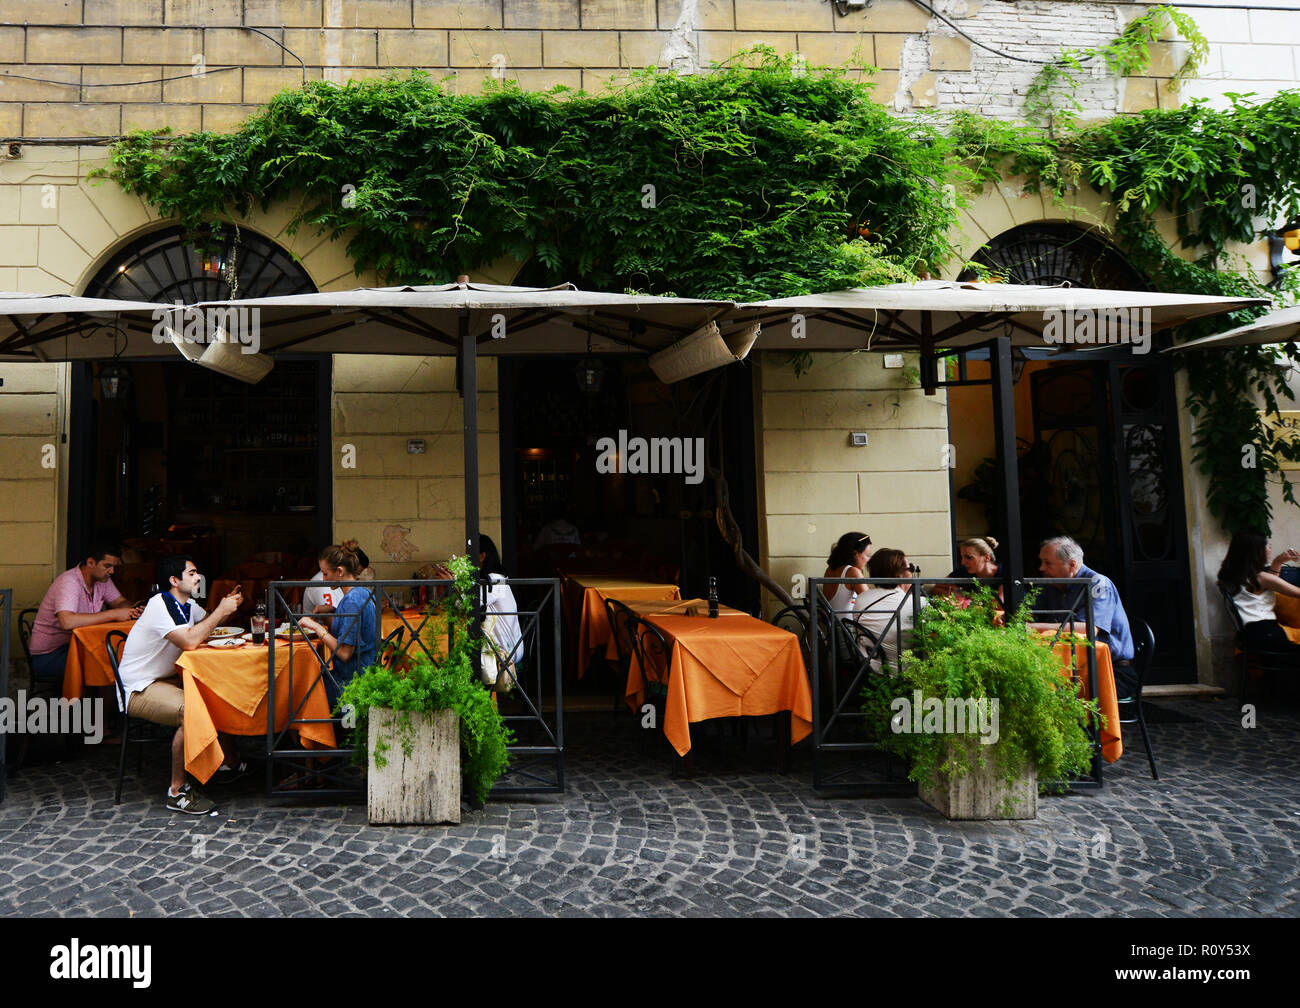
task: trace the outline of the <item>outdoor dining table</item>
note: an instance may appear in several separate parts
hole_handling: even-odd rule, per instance
[[[1114,763],[1123,753],[1117,696],[1114,681],[1113,665],[1108,645],[1099,641],[1095,644],[1099,710],[1106,722],[1100,731],[1101,751],[1103,759],[1108,763]],[[1092,699],[1087,672],[1087,642],[1078,642],[1073,645],[1067,640],[1059,640],[1053,646],[1053,650],[1062,663],[1063,672],[1077,677],[1079,696],[1085,700]]]
[[[429,616],[426,622],[426,613],[419,609],[406,609],[399,613],[392,610],[384,610],[380,622],[380,644],[399,628],[405,628],[400,649],[409,658],[423,654],[422,649],[413,643],[414,636],[420,634],[435,656],[441,657],[446,655],[447,645],[447,623],[445,615],[439,611]]]
[[[268,673],[269,645],[249,645],[219,648],[205,645],[182,654],[176,664],[183,677],[185,766],[187,771],[202,783],[207,782],[224,761],[217,733],[253,736],[268,734]],[[305,748],[335,748],[335,734],[323,683],[312,689],[321,669],[310,644],[297,638],[293,643],[277,639],[275,650],[275,708],[277,733],[290,724],[290,713],[297,713],[292,723]]]
[[[584,674],[587,664],[598,651],[609,653],[612,633],[604,603],[605,598],[612,598],[629,605],[635,602],[681,600],[680,589],[677,585],[599,575],[575,574],[565,576],[563,592],[564,606],[571,622],[576,623],[576,653],[579,679]]]
[[[1296,598],[1277,593],[1275,599],[1275,616],[1285,635],[1291,642],[1300,644],[1300,598]]]
[[[86,687],[114,686],[114,680],[106,649],[106,637],[115,630],[128,634],[136,621],[127,620],[80,627],[73,630],[64,672],[63,697],[74,701],[83,697]]]
[[[811,733],[811,692],[798,638],[791,633],[736,610],[720,607],[719,619],[709,618],[704,600],[690,600],[701,609],[702,615],[668,612],[645,614],[642,618],[662,632],[670,649],[669,668],[646,668],[646,678],[666,684],[667,692],[663,730],[678,755],[685,756],[691,749],[690,724],[723,717],[760,716],[789,711],[792,745]],[[633,655],[624,696],[632,710],[639,710],[645,701],[641,664]]]

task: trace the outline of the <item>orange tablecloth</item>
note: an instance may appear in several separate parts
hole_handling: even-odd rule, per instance
[[[671,650],[670,669],[647,669],[647,678],[668,684],[663,732],[680,756],[691,749],[689,724],[721,717],[769,715],[782,711],[791,711],[791,740],[796,743],[811,733],[811,693],[797,636],[740,612],[726,618],[693,617],[674,614],[651,614],[644,618],[663,632]],[[644,701],[641,671],[634,655],[625,691],[628,704],[637,711]]]
[[[186,770],[201,782],[207,782],[222,763],[223,754],[217,738],[219,732],[241,735],[263,735],[267,734],[268,646],[249,645],[239,648],[216,648],[204,646],[183,654],[176,664],[183,674],[185,699],[184,728]],[[330,715],[323,683],[311,688],[321,669],[308,644],[277,641],[275,693],[276,731],[282,731],[290,722],[290,687],[292,681],[292,705],[301,708],[298,717],[328,719]],[[333,749],[336,741],[332,723],[293,723],[304,744]],[[292,655],[292,675],[288,673]]]
[[[590,659],[597,650],[609,648],[612,632],[603,601],[607,596],[622,602],[680,600],[680,588],[676,585],[596,575],[570,575],[564,581],[564,603],[571,620],[576,620],[576,653],[579,678],[583,675]]]
[[[418,645],[413,644],[413,635],[421,632],[428,643],[432,631],[433,650],[436,655],[445,656],[447,640],[447,626],[445,616],[441,613],[435,613],[421,626],[426,614],[418,610],[403,610],[400,615],[389,610],[384,612],[381,618],[381,642],[399,627],[406,627],[402,640],[402,646],[407,656],[419,656],[423,653]]]
[[[119,621],[78,628],[73,631],[64,673],[63,694],[67,699],[76,700],[82,697],[86,686],[113,686],[114,682],[106,650],[106,639],[109,633],[115,630],[129,633],[135,621]]]
[[[691,608],[695,606],[700,614],[707,614],[708,604],[706,599],[695,598],[684,600],[636,601],[625,603],[636,615],[643,618],[653,614],[675,614],[688,615]],[[618,660],[617,644],[611,629],[604,656],[612,662]],[[725,605],[719,605],[719,616],[746,615],[740,611]]]
[[[1300,599],[1278,593],[1275,598],[1275,616],[1289,640],[1300,645]]]
[[[1098,642],[1095,647],[1096,655],[1099,709],[1107,724],[1100,732],[1102,757],[1106,762],[1112,763],[1119,759],[1123,751],[1120,731],[1119,714],[1112,663],[1108,645]],[[1086,700],[1091,698],[1087,670],[1087,645],[1082,643],[1072,646],[1068,641],[1060,641],[1053,646],[1054,651],[1060,659],[1066,672],[1073,674],[1071,654],[1073,650],[1073,664],[1077,666],[1080,696]]]

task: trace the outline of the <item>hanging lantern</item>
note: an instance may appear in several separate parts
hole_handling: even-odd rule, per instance
[[[584,357],[578,364],[575,370],[575,375],[580,389],[585,393],[591,395],[599,393],[605,376],[605,368],[599,359],[594,357]]]
[[[605,376],[605,369],[600,360],[591,354],[591,340],[589,332],[587,338],[586,355],[580,360],[575,369],[575,374],[579,387],[584,394],[593,395],[599,393]]]
[[[203,270],[204,276],[213,277],[220,277],[226,266],[225,256],[221,256],[221,250],[210,252],[204,252],[199,261]]]
[[[102,396],[105,401],[121,401],[128,398],[131,381],[130,371],[123,365],[113,362],[101,366],[99,376]]]

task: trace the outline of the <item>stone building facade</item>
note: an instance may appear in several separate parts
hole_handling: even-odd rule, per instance
[[[475,92],[493,78],[514,78],[527,88],[603,89],[646,65],[693,73],[757,44],[800,55],[811,65],[875,66],[876,97],[902,115],[961,108],[1016,119],[1037,60],[1113,38],[1145,6],[1034,0],[934,0],[933,11],[912,0],[875,0],[865,9],[812,0],[6,0],[0,11],[0,215],[0,290],[80,293],[96,271],[129,241],[164,225],[143,201],[85,177],[105,160],[105,141],[134,128],[230,131],[278,92],[316,78],[342,82],[409,68],[425,69],[459,92]],[[902,543],[927,572],[946,572],[952,545],[949,474],[940,461],[950,425],[945,397],[926,397],[873,354],[845,361],[822,354],[802,380],[770,355],[753,362],[761,559],[779,579],[820,572],[829,543],[845,528],[868,527],[877,543]],[[333,440],[370,445],[361,468],[334,474],[335,534],[377,543],[388,526],[403,526],[419,561],[444,557],[458,545],[460,428],[449,360],[340,357],[333,366]],[[14,588],[17,608],[35,604],[64,559],[69,487],[65,444],[70,367],[60,364],[0,364],[0,583]],[[1217,96],[1245,81],[1262,94],[1296,83],[1300,13],[1193,11],[1213,43],[1206,75],[1181,93]],[[1070,212],[1009,186],[989,189],[968,212],[958,242],[966,255],[1016,225],[1073,217],[1083,229],[1106,234],[1109,209],[1083,192]],[[1168,80],[1184,57],[1181,43],[1158,42],[1148,76],[1120,80],[1101,74],[1084,81],[1079,94],[1088,116],[1100,118],[1178,103]],[[309,234],[285,235],[285,207],[238,220],[294,255],[321,291],[376,283],[373,276],[356,277],[341,245]],[[485,362],[480,378],[485,531],[500,528],[495,367]],[[1193,572],[1209,570],[1221,546],[1190,471],[1186,490]],[[1223,623],[1201,575],[1196,577],[1201,679],[1212,679],[1211,638]],[[438,450],[409,457],[395,445],[410,436],[426,437]],[[375,557],[377,573],[404,577],[411,564]],[[844,431],[868,431],[870,451],[847,447]],[[1263,244],[1239,250],[1258,265],[1265,260]],[[480,278],[509,283],[514,273],[507,269]],[[1190,432],[1182,419],[1184,457]]]

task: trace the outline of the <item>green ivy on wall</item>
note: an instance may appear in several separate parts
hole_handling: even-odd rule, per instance
[[[1071,49],[1062,51],[1055,61],[1045,64],[1027,88],[1024,106],[1025,119],[1030,123],[1044,125],[1051,131],[1058,127],[1075,128],[1084,110],[1074,93],[1087,62],[1092,61],[1119,77],[1135,76],[1148,70],[1151,60],[1151,46],[1170,30],[1176,30],[1187,42],[1187,54],[1183,63],[1170,80],[1170,88],[1175,91],[1183,81],[1192,78],[1208,57],[1208,42],[1188,13],[1166,5],[1156,5],[1130,22],[1119,36],[1095,47],[1081,50]]]
[[[1229,262],[1227,244],[1258,241],[1257,222],[1294,219],[1300,208],[1300,92],[1291,91],[1257,104],[1246,96],[1230,95],[1228,109],[1213,109],[1201,99],[1172,110],[1154,110],[1071,130],[1049,144],[1040,131],[998,124],[985,130],[978,119],[965,118],[960,135],[964,151],[983,178],[1002,168],[1051,190],[1056,199],[1066,201],[1072,184],[1086,184],[1111,197],[1117,210],[1113,238],[1129,259],[1160,291],[1225,296],[1274,297],[1285,303],[1296,298],[1296,274],[1285,275],[1279,290],[1271,290],[1242,263]],[[1276,413],[1280,401],[1294,398],[1286,381],[1290,367],[1300,362],[1300,354],[1290,345],[1280,351],[1249,347],[1175,355],[1189,377],[1188,411],[1193,419],[1192,457],[1208,479],[1208,508],[1228,531],[1270,528],[1267,475],[1280,472],[1279,461],[1300,457],[1298,446],[1277,438],[1265,425],[1256,404]],[[1258,310],[1183,327],[1179,335],[1190,339],[1249,321]],[[1173,219],[1185,257],[1176,254],[1158,234],[1157,221],[1161,216]],[[1295,504],[1293,487],[1282,477],[1283,498]]]
[[[533,260],[529,279],[687,296],[755,299],[914,279],[951,261],[959,209],[979,186],[1019,176],[1066,204],[1074,186],[1089,185],[1110,196],[1117,208],[1115,242],[1158,289],[1172,292],[1260,295],[1261,281],[1225,262],[1228,241],[1254,242],[1257,222],[1295,216],[1300,185],[1300,93],[1286,92],[1262,103],[1237,95],[1225,111],[1196,102],[1083,127],[1058,123],[1055,132],[964,113],[902,120],[871,99],[872,85],[835,70],[812,70],[762,49],[750,69],[733,64],[688,77],[647,70],[625,88],[596,96],[563,90],[537,95],[503,83],[481,96],[451,95],[422,73],[339,85],[317,81],[278,96],[233,134],[136,132],[115,146],[105,175],[195,231],[230,214],[277,203],[295,207],[294,223],[344,240],[358,273],[374,269],[389,283],[441,283],[507,255]],[[1195,459],[1210,480],[1209,507],[1228,529],[1269,525],[1266,476],[1291,449],[1271,438],[1249,400],[1258,393],[1270,409],[1290,392],[1270,352],[1248,349],[1182,356],[1190,378]],[[1174,217],[1186,256],[1175,255],[1156,232],[1157,215]],[[1256,468],[1242,468],[1245,445],[1258,446]]]
[[[947,259],[957,208],[944,189],[952,147],[936,126],[900,121],[870,99],[870,88],[839,73],[810,73],[767,50],[754,70],[735,66],[707,75],[648,73],[623,90],[596,97],[571,92],[529,93],[504,83],[483,96],[450,95],[425,74],[345,84],[314,82],[278,96],[233,135],[133,133],[114,148],[109,175],[191,228],[228,212],[283,201],[298,206],[294,222],[346,239],[358,272],[373,268],[393,283],[444,282],[506,254],[537,260],[552,280],[571,280],[593,289],[626,288],[699,297],[773,296],[908,279],[917,262]]]

